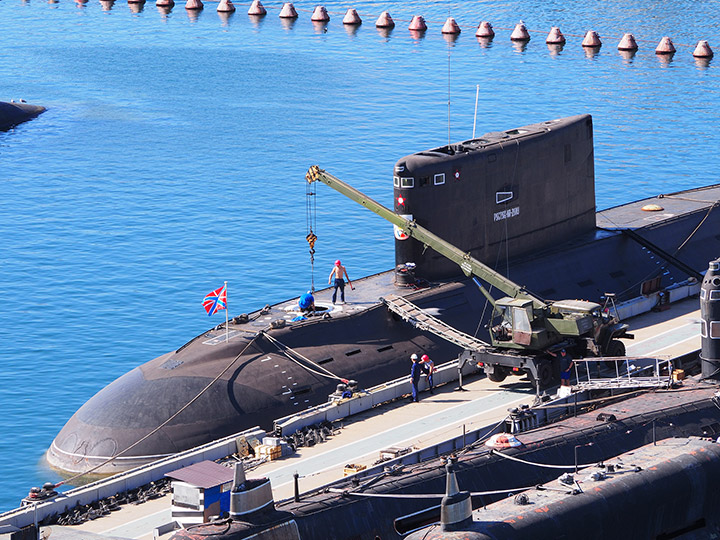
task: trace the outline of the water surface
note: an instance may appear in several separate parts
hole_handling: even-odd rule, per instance
[[[324,28],[308,21],[314,3],[295,2],[301,18],[289,26],[278,19],[278,2],[263,21],[250,20],[244,3],[233,16],[220,17],[211,1],[200,14],[188,14],[181,3],[164,15],[149,1],[138,14],[121,0],[113,4],[2,0],[3,60],[0,64],[0,99],[22,98],[48,107],[48,113],[0,136],[0,333],[0,472],[0,510],[14,507],[31,486],[58,478],[41,464],[41,456],[67,419],[100,388],[134,367],[177,346],[222,320],[221,314],[209,320],[199,303],[206,293],[229,280],[231,316],[297,295],[310,287],[311,275],[307,250],[304,172],[316,163],[388,205],[392,194],[392,166],[403,155],[472,136],[477,84],[479,89],[477,134],[569,115],[591,112],[595,121],[597,200],[601,209],[645,196],[718,182],[718,62],[696,63],[690,54],[697,40],[706,38],[718,51],[718,2],[591,2],[587,1],[361,2],[354,4],[366,22],[355,31],[342,27],[345,2],[326,2],[332,18]],[[394,259],[391,227],[383,221],[323,186],[319,187],[315,282],[323,283],[335,258],[342,258],[353,278],[390,268]],[[508,31],[521,17],[535,34],[525,48],[510,44]],[[625,58],[615,49],[621,34],[632,31],[642,47],[633,58]],[[606,42],[597,54],[588,54],[579,45],[583,32],[595,28]],[[672,60],[661,60],[652,50],[663,35],[671,35],[679,51]],[[472,34],[481,18],[493,22],[498,35],[491,43],[479,43]],[[562,51],[544,44],[545,32],[557,24],[569,38]],[[444,38],[438,30],[449,14],[464,28],[456,41]],[[413,14],[424,15],[431,29],[421,38],[405,30]],[[399,25],[390,33],[378,32],[373,21],[387,8]]]

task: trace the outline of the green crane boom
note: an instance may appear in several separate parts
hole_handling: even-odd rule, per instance
[[[475,276],[503,292],[510,297],[531,300],[534,309],[541,310],[549,307],[545,301],[533,295],[525,289],[466,253],[414,222],[404,218],[317,166],[311,166],[306,176],[308,182],[320,181],[354,201],[364,206],[399,228],[406,234],[414,238],[457,264],[466,276]],[[482,285],[481,290],[491,303],[495,305],[495,300]]]

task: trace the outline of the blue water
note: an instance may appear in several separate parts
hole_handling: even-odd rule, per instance
[[[304,174],[309,165],[318,164],[381,201],[390,201],[392,167],[399,157],[448,142],[448,96],[451,140],[472,136],[476,86],[480,84],[477,134],[579,113],[594,114],[598,207],[607,207],[644,196],[717,182],[720,157],[718,61],[696,62],[690,54],[698,39],[708,39],[718,53],[718,2],[519,1],[355,3],[366,23],[353,33],[340,24],[347,3],[327,2],[332,19],[324,30],[308,21],[313,3],[296,2],[301,18],[289,27],[277,19],[279,1],[259,24],[246,17],[247,3],[225,21],[210,1],[198,16],[188,14],[181,3],[165,16],[149,1],[138,14],[120,0],[108,11],[96,0],[88,3],[0,0],[0,19],[3,23],[0,99],[22,98],[48,107],[48,113],[0,136],[0,367],[0,511],[14,507],[31,486],[58,478],[41,463],[43,453],[69,416],[100,388],[132,368],[179,345],[223,319],[221,314],[208,319],[199,303],[205,294],[228,280],[231,316],[297,295],[309,288],[311,276],[307,251]],[[318,200],[317,281],[322,283],[336,257],[343,259],[352,278],[387,269],[393,264],[392,231],[383,221],[321,185]],[[521,18],[536,32],[524,51],[510,44],[508,31]],[[587,56],[576,38],[592,27],[606,40],[599,54]],[[543,41],[551,25],[559,25],[569,38],[564,50],[552,53]],[[615,50],[620,35],[632,30],[642,49],[628,60]],[[671,61],[661,61],[652,50],[664,34],[673,38],[679,51]],[[481,18],[493,22],[499,36],[485,47],[472,34]],[[415,38],[405,29],[412,14],[423,14],[431,27],[422,39]],[[446,40],[438,30],[450,13],[465,30],[456,41]],[[377,31],[373,21],[387,8],[399,24],[388,36]]]

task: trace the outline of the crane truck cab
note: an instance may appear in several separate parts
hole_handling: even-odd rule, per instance
[[[491,339],[493,346],[504,348],[543,350],[554,343],[549,335],[541,319],[536,318],[532,299],[504,297],[496,301],[493,307],[491,330]]]

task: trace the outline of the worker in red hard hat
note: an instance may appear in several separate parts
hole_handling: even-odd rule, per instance
[[[430,393],[433,394],[434,392],[434,388],[433,375],[435,371],[434,363],[427,354],[423,354],[421,358],[423,372],[426,374]]]
[[[344,293],[345,287],[345,278],[353,291],[354,289],[347,273],[346,268],[342,265],[340,260],[336,260],[333,269],[332,269],[328,279],[328,285],[332,284],[334,286],[334,290],[332,298],[332,303],[335,304],[337,300],[337,294],[339,288],[340,290],[341,304],[345,304],[345,297]]]

